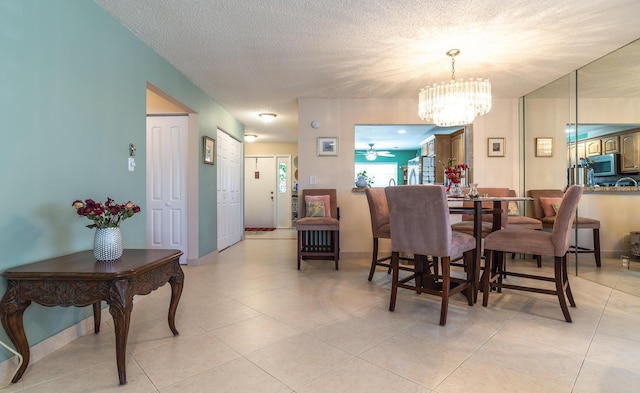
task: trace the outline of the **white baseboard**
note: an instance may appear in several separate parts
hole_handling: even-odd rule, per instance
[[[187,265],[191,266],[195,266],[202,265],[214,262],[216,261],[219,253],[217,249],[214,251],[201,257],[192,259],[188,259],[187,264]]]

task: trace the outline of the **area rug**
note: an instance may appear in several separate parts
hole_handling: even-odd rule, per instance
[[[245,228],[245,231],[252,232],[264,232],[273,231],[276,229],[274,228]]]

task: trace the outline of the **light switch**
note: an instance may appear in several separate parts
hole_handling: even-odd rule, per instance
[[[311,185],[315,185],[316,183],[316,177],[314,176],[310,176],[309,181],[309,182]]]
[[[135,169],[135,161],[134,157],[128,157],[128,170],[133,172]]]

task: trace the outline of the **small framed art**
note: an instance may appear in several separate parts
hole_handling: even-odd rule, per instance
[[[535,157],[553,157],[553,138],[547,137],[536,137],[535,152]]]
[[[205,164],[215,165],[215,140],[207,136],[203,136],[203,160]]]
[[[317,137],[317,156],[338,156],[338,137]]]
[[[488,157],[505,157],[505,137],[493,137],[495,138],[490,137],[488,140]]]

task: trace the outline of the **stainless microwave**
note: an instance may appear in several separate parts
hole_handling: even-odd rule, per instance
[[[591,167],[593,171],[594,176],[611,176],[619,174],[619,154],[604,154],[606,155],[594,156],[588,158],[591,163]]]

